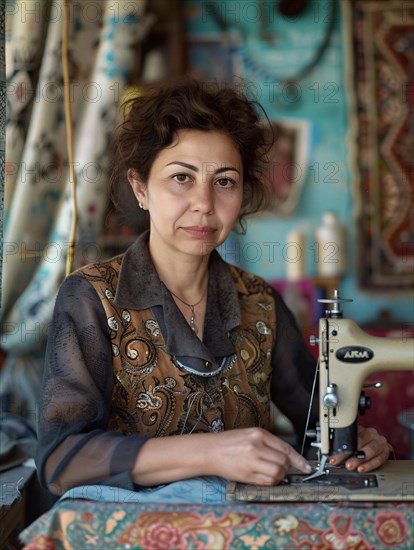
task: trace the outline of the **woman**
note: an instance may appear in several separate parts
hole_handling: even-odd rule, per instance
[[[278,484],[292,465],[303,472],[312,471],[306,460],[269,430],[271,399],[291,419],[300,438],[303,434],[315,366],[291,315],[277,293],[263,280],[226,263],[215,250],[227,237],[238,221],[261,206],[265,196],[259,175],[265,147],[257,106],[231,89],[207,86],[195,81],[156,90],[129,103],[129,113],[117,133],[112,185],[118,191],[127,182],[139,207],[149,213],[150,226],[122,256],[83,268],[67,278],[60,289],[49,339],[40,411],[38,469],[41,480],[57,495],[76,485],[97,483],[132,489],[158,485],[189,478],[208,475],[257,484]],[[347,468],[369,471],[386,461],[389,451],[386,440],[371,429],[361,430],[359,445],[366,459],[349,458]]]

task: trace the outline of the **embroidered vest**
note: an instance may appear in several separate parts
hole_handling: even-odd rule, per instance
[[[212,376],[200,375],[187,369],[166,351],[166,346],[158,324],[150,309],[134,310],[117,307],[113,302],[122,259],[122,255],[105,262],[89,265],[78,271],[92,284],[100,298],[107,317],[109,336],[112,342],[114,382],[111,411],[108,429],[127,435],[138,434],[153,437],[199,432],[216,432],[229,429],[255,426],[270,428],[270,381],[271,373],[270,358],[274,340],[276,317],[273,299],[268,286],[263,280],[227,264],[239,294],[242,324],[228,333],[236,352],[224,359],[217,373]]]

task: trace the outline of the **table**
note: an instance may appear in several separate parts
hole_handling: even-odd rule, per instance
[[[364,549],[377,550],[391,547],[412,550],[414,537],[414,502],[382,503],[295,503],[267,504],[249,503],[197,504],[142,504],[123,502],[101,502],[84,499],[62,500],[20,534],[26,550],[42,549],[46,550],[115,549],[139,548],[156,550],[185,549],[209,550],[232,549],[294,549],[298,548],[360,550]]]

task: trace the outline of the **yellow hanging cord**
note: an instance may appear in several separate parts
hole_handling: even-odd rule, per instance
[[[63,30],[62,53],[63,74],[64,86],[64,100],[65,116],[67,135],[67,144],[69,167],[69,171],[71,184],[72,204],[73,216],[66,263],[66,275],[69,275],[73,269],[74,256],[76,241],[77,218],[76,175],[74,165],[73,136],[73,132],[71,111],[69,81],[69,72],[68,49],[70,24],[68,0],[64,0],[64,25]]]

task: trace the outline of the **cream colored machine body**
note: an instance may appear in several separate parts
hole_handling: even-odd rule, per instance
[[[334,297],[320,302],[333,304],[332,308],[327,310],[324,318],[319,320],[319,339],[313,343],[319,343],[319,423],[315,430],[308,431],[307,435],[316,439],[310,444],[318,448],[319,460],[318,470],[306,479],[310,479],[329,473],[326,466],[331,455],[339,453],[349,453],[358,455],[357,442],[358,415],[370,406],[370,400],[363,391],[365,379],[374,372],[387,371],[414,371],[414,339],[405,338],[403,333],[400,338],[384,338],[371,336],[365,332],[352,320],[343,317],[340,303],[353,301],[340,298],[336,290]],[[373,385],[379,387],[381,383]]]

